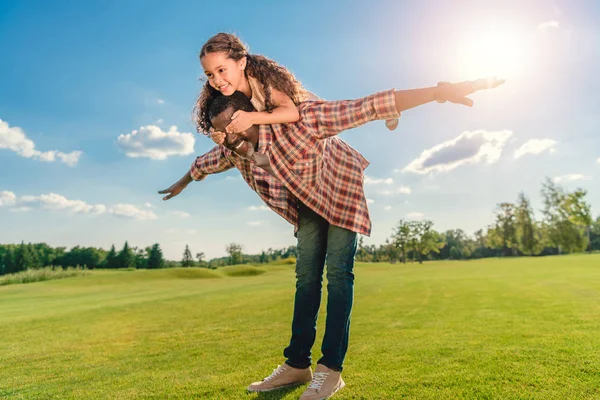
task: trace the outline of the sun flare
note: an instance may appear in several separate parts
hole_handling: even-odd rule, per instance
[[[527,66],[527,41],[525,35],[521,35],[517,32],[500,28],[488,28],[477,32],[473,32],[470,37],[465,39],[463,43],[458,46],[456,56],[456,66],[460,75],[469,79],[484,77],[512,78],[524,74]]]

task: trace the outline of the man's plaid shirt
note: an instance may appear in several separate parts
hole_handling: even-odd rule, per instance
[[[194,180],[203,180],[207,175],[225,171],[234,167],[238,169],[247,183],[271,209],[298,228],[297,199],[319,214],[331,224],[368,236],[371,230],[371,223],[364,193],[363,170],[370,164],[361,154],[335,135],[345,130],[360,126],[370,121],[391,119],[400,116],[395,107],[394,92],[390,90],[356,100],[332,101],[310,101],[299,104],[300,119],[297,123],[264,125],[259,126],[258,152],[268,156],[274,176],[257,166],[252,161],[241,157],[223,146],[217,146],[195,160],[189,173]]]

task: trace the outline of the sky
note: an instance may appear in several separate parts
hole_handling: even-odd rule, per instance
[[[108,1],[52,1],[2,0],[0,6],[0,243],[45,242],[52,246],[122,247],[126,239],[131,246],[145,247],[159,242],[168,259],[180,259],[187,243],[193,253],[204,252],[207,258],[225,256],[227,243],[240,243],[247,254],[296,244],[292,226],[265,206],[234,169],[191,184],[178,196],[165,202],[157,191],[168,187],[187,172],[195,158],[212,148],[212,141],[196,132],[191,112],[204,81],[198,53],[205,41],[218,32],[236,33],[254,54],[258,52],[289,68],[307,89],[328,100],[354,99],[394,87],[398,90],[434,86],[440,81],[458,81],[493,76],[507,79],[503,87],[473,95],[474,107],[433,103],[403,112],[398,129],[390,133],[379,120],[339,135],[372,162],[365,172],[365,191],[374,228],[364,244],[382,244],[401,219],[431,219],[437,230],[461,229],[470,234],[493,223],[497,203],[514,202],[521,191],[529,197],[539,218],[541,184],[547,176],[569,190],[585,188],[595,217],[600,214],[600,78],[600,2],[591,0],[469,1],[373,1],[345,0],[288,2]]]

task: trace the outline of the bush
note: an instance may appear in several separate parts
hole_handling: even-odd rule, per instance
[[[264,269],[251,266],[230,266],[226,267],[219,268],[225,275],[235,277],[242,276],[253,276],[262,274],[267,271]]]
[[[66,270],[59,266],[49,266],[41,269],[29,269],[18,273],[10,274],[0,277],[0,286],[13,284],[38,282],[56,279],[62,279],[70,277],[87,275],[91,273],[84,267],[68,267]]]

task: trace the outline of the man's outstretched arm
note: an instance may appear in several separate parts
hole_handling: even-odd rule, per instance
[[[208,175],[223,172],[234,167],[234,164],[225,156],[222,146],[215,146],[208,152],[196,158],[188,172],[183,177],[168,188],[157,192],[160,194],[167,194],[167,196],[163,197],[163,200],[167,200],[177,195],[182,191],[193,181],[203,180]]]

